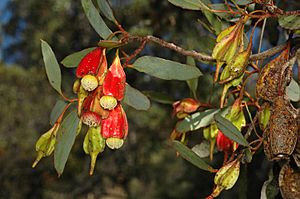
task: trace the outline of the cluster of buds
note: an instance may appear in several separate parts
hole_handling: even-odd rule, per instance
[[[216,40],[217,43],[213,50],[212,57],[216,59],[216,70],[214,79],[215,83],[218,79],[219,73],[222,66],[225,65],[220,77],[219,84],[225,84],[224,87],[221,99],[221,108],[223,107],[225,98],[227,91],[231,86],[235,86],[239,85],[242,80],[244,72],[245,72],[248,61],[251,54],[252,44],[252,36],[249,43],[246,49],[244,49],[244,26],[248,19],[247,15],[246,17],[241,18],[236,24],[222,31],[218,36]]]
[[[112,149],[117,149],[122,146],[128,133],[128,125],[126,115],[120,103],[120,101],[124,98],[125,88],[126,76],[117,53],[116,57],[111,65],[107,70],[107,63],[105,49],[97,48],[86,55],[79,64],[76,73],[77,79],[74,84],[73,90],[78,96],[78,114],[81,122],[89,127],[88,131],[85,138],[83,146],[85,152],[91,156],[91,167],[90,174],[93,173],[97,155],[104,150],[105,145]]]

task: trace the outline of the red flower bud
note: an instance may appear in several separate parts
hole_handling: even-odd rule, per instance
[[[235,151],[237,148],[238,146],[239,145],[227,137],[219,130],[216,138],[216,143],[219,150],[222,151],[226,152]]]
[[[175,115],[179,118],[184,118],[189,113],[195,112],[199,107],[201,103],[196,100],[191,98],[185,98],[185,99],[178,101],[174,102],[173,105],[173,115]]]
[[[76,71],[76,75],[79,79],[80,78],[88,74],[96,75],[98,70],[99,64],[101,60],[101,56],[103,56],[103,49],[101,48],[96,48],[96,49],[92,51],[85,56],[83,58],[79,64]]]
[[[125,73],[122,66],[118,54],[110,67],[107,73],[103,83],[103,94],[105,95],[112,96],[118,100],[119,101],[121,101],[123,99],[125,91],[126,74]]]
[[[120,104],[116,106],[116,108],[111,111],[108,117],[108,118],[102,120],[101,132],[103,137],[107,138],[106,143],[109,147],[113,149],[121,147],[123,143],[123,139],[127,137],[128,131],[128,127],[127,118],[125,113],[121,105]]]
[[[101,119],[100,115],[99,115],[96,113],[91,111],[87,111],[82,114],[82,122],[90,127],[96,127],[100,125],[101,123]]]

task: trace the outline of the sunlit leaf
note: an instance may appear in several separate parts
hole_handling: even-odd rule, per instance
[[[206,140],[203,140],[201,143],[196,145],[192,147],[192,151],[196,153],[200,158],[204,158],[209,157],[210,153],[210,142]],[[217,152],[216,148],[213,152]]]
[[[143,92],[143,93],[152,100],[163,104],[173,104],[174,100],[173,98],[165,94],[153,91],[147,91]]]
[[[168,80],[187,80],[192,79],[198,77],[202,74],[198,68],[184,64],[156,57],[147,56],[143,56],[143,57],[138,58],[134,63],[132,67],[133,68],[141,72],[144,72],[152,76],[163,79]]]
[[[61,94],[62,93],[61,88],[61,71],[58,63],[54,53],[48,43],[42,40],[41,41],[41,45],[43,58],[45,66],[47,76],[49,81],[51,85],[57,92]]]
[[[58,132],[57,133],[57,137],[54,154],[54,165],[57,172],[59,176],[62,174],[65,166],[72,147],[74,143],[76,137],[76,133],[79,122],[79,119],[77,115],[76,111],[72,111],[63,121]]]
[[[289,99],[292,101],[296,102],[300,100],[300,87],[298,83],[293,79],[292,79],[290,84],[289,85],[286,90],[286,93]]]
[[[246,139],[245,139],[241,133],[230,121],[223,117],[219,114],[217,114],[213,116],[215,120],[219,130],[222,131],[223,134],[232,140],[244,146],[249,146],[249,144]]]
[[[180,156],[181,156],[188,161],[199,168],[203,170],[209,171],[213,171],[214,169],[203,160],[194,152],[186,146],[180,142],[178,141],[173,141],[173,145],[175,149],[179,152]]]
[[[179,132],[183,133],[191,131],[194,131],[206,126],[210,125],[214,120],[213,120],[214,115],[220,111],[220,109],[210,109],[203,111],[194,113],[189,116],[186,117],[182,120],[176,123],[176,131]],[[221,111],[222,113],[222,115],[224,115],[228,112],[229,108],[225,108]]]
[[[278,20],[280,26],[281,26],[286,29],[293,30],[295,30],[300,29],[300,16],[295,15],[283,16],[285,15],[281,16],[280,16]]]
[[[126,84],[126,87],[125,94],[123,102],[132,107],[136,109],[137,110],[148,110],[150,107],[150,100],[142,93],[138,90],[132,87],[128,84]]]
[[[67,104],[65,101],[59,100],[58,100],[52,110],[50,116],[50,124],[53,125],[54,125],[54,124],[63,111]]]
[[[88,48],[74,53],[69,55],[62,60],[61,63],[62,64],[66,67],[68,68],[72,68],[77,67],[83,57],[96,48],[94,47],[90,48]]]
[[[81,3],[85,13],[90,23],[95,30],[98,34],[98,35],[104,39],[107,39],[112,33],[112,32],[105,23],[95,7],[91,0],[81,0]]]

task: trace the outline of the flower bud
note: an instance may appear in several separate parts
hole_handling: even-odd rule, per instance
[[[87,101],[85,100],[88,96],[88,92],[85,90],[84,89],[82,86],[80,86],[79,91],[77,94],[78,98],[77,106],[77,110],[78,116],[80,116],[83,108],[84,101]]]
[[[237,149],[238,145],[238,144],[230,139],[226,136],[219,130],[216,138],[216,142],[217,146],[220,151],[229,152],[235,151]]]
[[[96,49],[92,51],[85,56],[83,58],[80,62],[78,66],[76,71],[76,75],[78,78],[82,78],[84,76],[89,74],[94,75],[96,75],[101,59],[101,58],[103,55],[103,49],[101,48],[96,48]]]
[[[53,152],[55,147],[56,139],[56,134],[58,130],[60,125],[57,122],[53,127],[41,136],[36,143],[36,145],[37,157],[32,166],[34,168],[43,157],[45,157],[50,156]]]
[[[81,84],[79,79],[76,79],[74,83],[73,84],[73,93],[76,94],[80,91],[80,88]]]
[[[91,127],[95,127],[100,126],[101,122],[101,117],[96,113],[91,111],[87,111],[82,114],[82,122],[88,126]]]
[[[128,127],[127,118],[125,113],[121,105],[120,104],[116,106],[116,108],[111,111],[108,117],[108,118],[102,120],[101,132],[103,137],[106,138],[106,143],[109,148],[114,149],[120,148],[123,144],[123,139],[125,139],[128,133]]]
[[[116,107],[118,102],[117,102],[116,98],[112,97],[114,96],[109,96],[105,95],[107,96],[102,96],[100,99],[100,105],[105,109],[111,110],[115,108]]]
[[[235,160],[223,166],[216,174],[214,180],[216,187],[211,195],[212,197],[216,197],[220,194],[223,189],[227,190],[232,188],[236,182],[239,176],[240,168],[240,162],[237,160]]]
[[[98,80],[95,76],[91,75],[85,75],[81,80],[81,84],[83,88],[87,91],[91,91],[95,90],[98,86]]]
[[[119,101],[121,101],[123,99],[125,91],[126,74],[125,73],[122,66],[118,54],[115,59],[109,69],[104,80],[103,85],[103,94],[108,96],[112,96],[118,100]]]
[[[91,158],[90,169],[90,175],[92,175],[94,171],[95,166],[97,157],[99,153],[100,153],[104,150],[105,146],[105,140],[102,136],[100,132],[101,128],[99,126],[97,127],[93,127],[89,128],[84,140],[83,147],[84,150],[86,154],[89,154]]]
[[[174,102],[173,105],[173,114],[177,116],[180,120],[181,119],[187,116],[189,112],[190,113],[194,112],[199,108],[200,104],[201,103],[196,100],[191,98],[185,98],[185,99],[178,101]]]

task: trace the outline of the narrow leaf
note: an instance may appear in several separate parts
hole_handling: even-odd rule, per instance
[[[186,146],[180,142],[178,141],[173,141],[173,145],[175,149],[179,152],[182,157],[194,165],[203,170],[210,171],[212,172],[214,169],[203,160],[194,152]]]
[[[115,23],[116,19],[115,18],[112,10],[107,0],[97,0],[97,2],[101,12],[106,18]]]
[[[105,23],[95,7],[91,0],[81,0],[81,3],[85,13],[90,23],[95,30],[98,34],[98,35],[104,39],[107,39],[112,33],[112,32]]]
[[[143,56],[143,57],[138,58],[133,65],[133,68],[141,72],[144,72],[152,76],[166,80],[187,80],[195,78],[200,76],[201,74],[200,70],[198,68],[184,64],[156,57],[147,56]]]
[[[188,85],[191,92],[194,98],[197,99],[197,93],[196,93],[198,86],[198,78],[194,78],[194,79],[187,80],[187,85]],[[195,60],[191,57],[187,57],[187,64],[193,66],[197,67],[196,66]]]
[[[210,9],[200,0],[168,0],[168,1],[176,6],[180,7],[184,9],[195,10],[205,10]]]
[[[296,102],[300,100],[300,87],[298,83],[293,79],[292,79],[290,84],[289,85],[286,90],[286,93],[289,99],[292,101]]]
[[[57,172],[59,176],[62,174],[69,155],[72,147],[74,143],[76,137],[76,133],[79,122],[76,111],[72,111],[63,121],[59,130],[57,133],[57,139],[55,147],[54,156],[54,165]]]
[[[223,134],[232,140],[244,146],[249,146],[249,144],[246,139],[245,139],[241,133],[230,121],[223,117],[219,114],[216,114],[214,117],[215,120],[219,130],[221,130]]]
[[[62,60],[61,63],[62,64],[66,67],[69,68],[73,68],[77,67],[83,57],[90,52],[96,48],[94,47],[90,48],[88,48],[74,53],[69,55]]]
[[[164,104],[168,104],[172,105],[174,101],[175,100],[171,97],[165,94],[153,91],[144,91],[146,92],[142,92],[153,101]]]
[[[49,81],[51,85],[57,92],[61,94],[62,93],[61,88],[61,71],[58,63],[54,53],[48,43],[42,40],[41,41],[41,45],[43,58],[45,66],[47,76]]]
[[[59,100],[58,100],[52,110],[50,116],[50,124],[53,125],[61,114],[67,104],[65,101]]]
[[[191,131],[194,131],[206,126],[210,125],[213,121],[213,119],[214,115],[220,111],[220,109],[209,109],[201,112],[197,112],[189,116],[184,118],[184,120],[179,121],[176,126],[176,131],[183,133]],[[229,108],[228,107],[223,109],[222,109],[221,113],[224,115],[225,114],[228,112]]]
[[[124,99],[124,103],[125,103],[130,106],[136,109],[137,110],[148,110],[150,107],[150,100],[142,93],[138,90],[132,87],[128,84],[126,84],[126,87]]]

